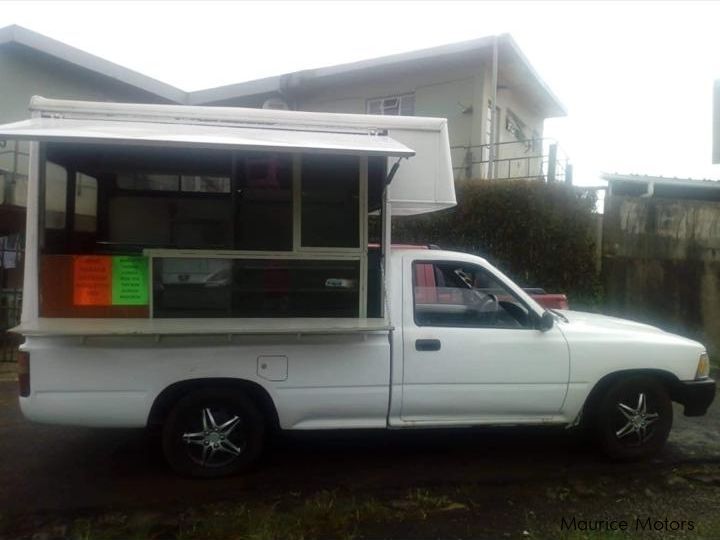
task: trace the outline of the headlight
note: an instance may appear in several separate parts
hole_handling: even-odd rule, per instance
[[[695,379],[703,379],[709,377],[710,367],[709,357],[706,351],[700,354]]]

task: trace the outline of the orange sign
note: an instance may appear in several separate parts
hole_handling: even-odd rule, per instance
[[[107,306],[112,305],[112,256],[93,256],[73,256],[73,304],[80,306]]]

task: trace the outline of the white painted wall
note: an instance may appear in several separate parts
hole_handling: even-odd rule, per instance
[[[466,163],[488,158],[488,152],[480,146],[489,143],[486,126],[488,103],[492,98],[492,65],[479,63],[474,66],[447,66],[443,68],[409,70],[402,73],[387,72],[371,78],[358,74],[356,82],[323,87],[299,97],[292,105],[299,110],[338,112],[365,113],[367,101],[375,98],[396,96],[409,93],[415,93],[415,116],[447,117],[455,178],[480,178],[487,174],[486,167],[477,164],[468,169]],[[497,96],[497,106],[501,109],[497,121],[499,142],[515,142],[515,138],[506,128],[507,109],[511,110],[525,125],[524,133],[529,138],[535,133],[542,138],[544,118],[534,111],[524,94],[510,88],[500,87]],[[524,176],[528,171],[542,173],[542,144],[528,150],[524,144],[510,144],[499,147],[497,155],[499,159],[515,159],[511,162],[499,162],[498,167],[498,177]]]
[[[421,69],[400,73],[386,73],[381,77],[359,79],[357,83],[323,88],[300,98],[294,105],[300,110],[336,112],[365,113],[367,101],[374,98],[394,96],[411,93],[415,93],[415,115],[448,118],[449,136],[452,153],[456,176],[464,176],[465,147],[483,144],[483,106],[484,96],[485,66],[479,63],[473,67],[456,67],[450,66],[440,69]]]

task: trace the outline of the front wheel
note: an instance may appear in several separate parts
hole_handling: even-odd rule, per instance
[[[240,392],[227,389],[203,389],[191,393],[180,400],[172,410],[163,428],[163,451],[168,464],[178,473],[201,477],[215,477],[228,475],[243,471],[252,465],[261,454],[264,444],[264,424],[262,416],[252,400]]]
[[[634,376],[618,381],[612,385],[600,403],[597,418],[597,426],[602,444],[606,454],[615,459],[630,460],[647,458],[660,450],[666,442],[672,425],[673,415],[672,403],[664,386],[655,378],[647,376]]]

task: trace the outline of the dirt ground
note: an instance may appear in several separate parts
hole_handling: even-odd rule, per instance
[[[715,403],[706,417],[686,419],[677,407],[675,426],[666,450],[650,463],[612,464],[564,429],[550,428],[341,433],[298,433],[277,438],[258,469],[243,477],[205,481],[177,477],[166,469],[148,437],[138,430],[98,430],[29,424],[19,415],[14,382],[0,382],[0,537],[45,540],[56,538],[409,538],[720,538],[720,404]],[[626,530],[613,530],[625,520]]]

